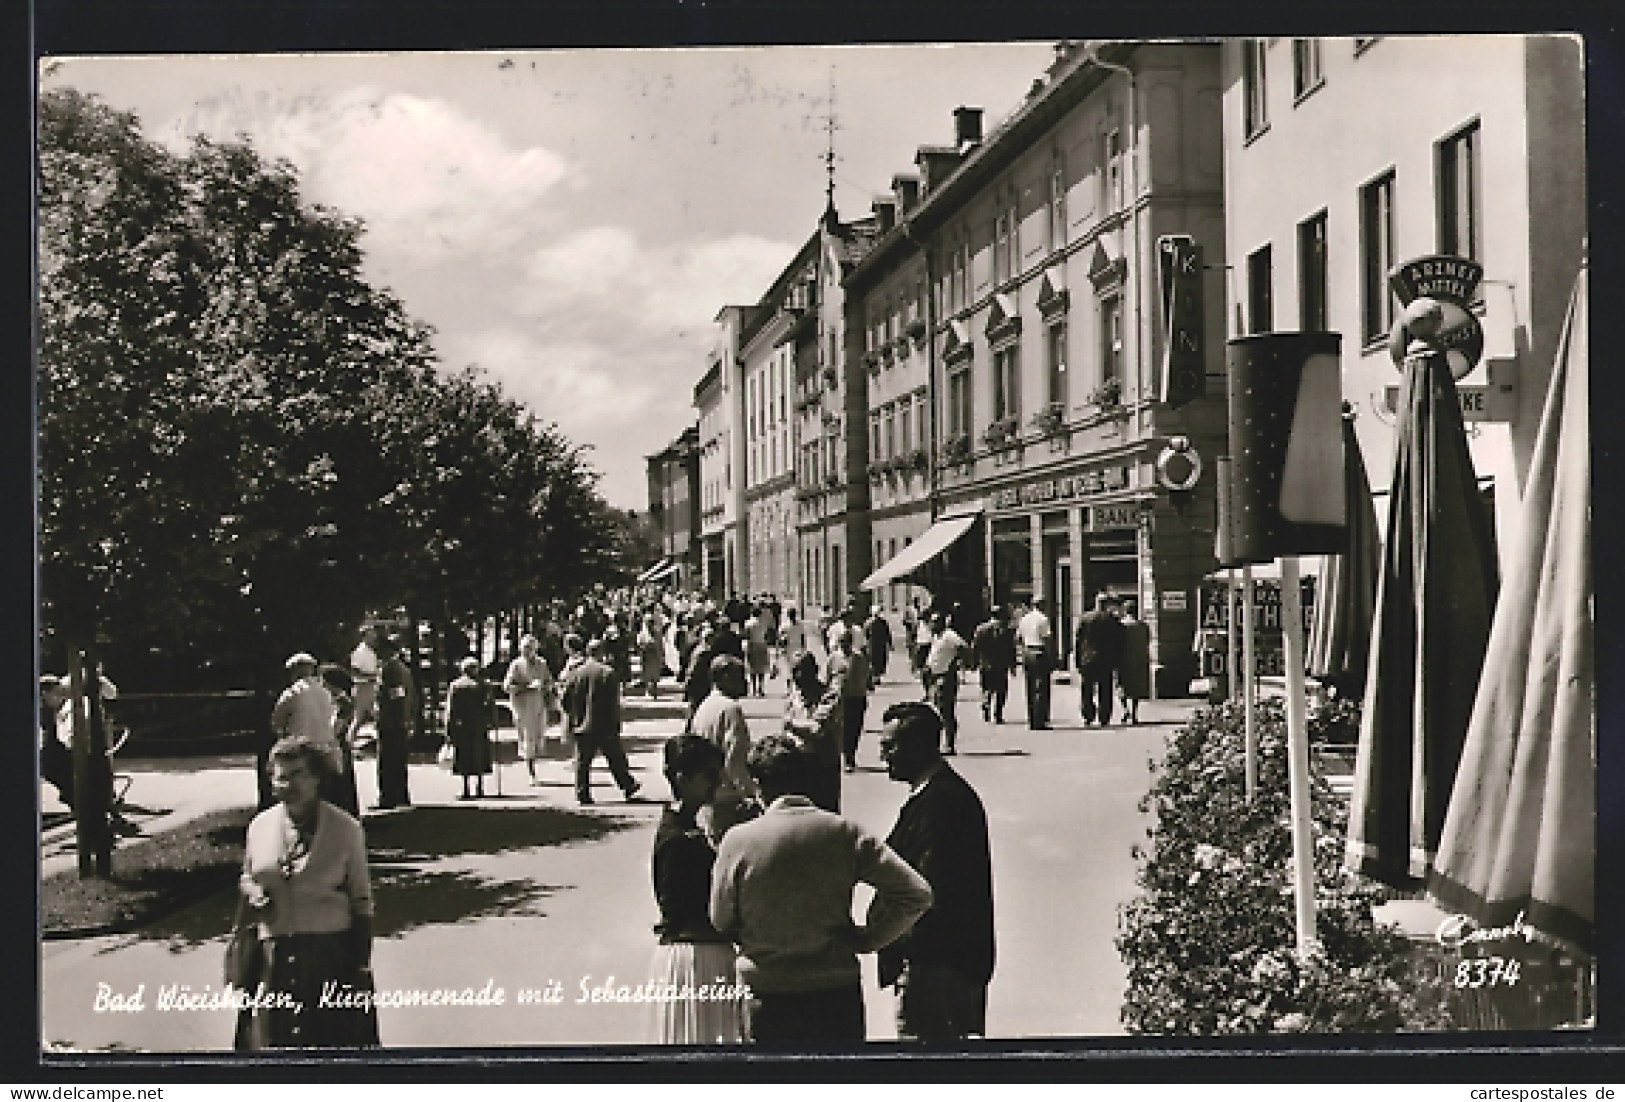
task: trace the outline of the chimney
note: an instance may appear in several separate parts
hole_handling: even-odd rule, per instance
[[[917,176],[902,174],[893,175],[891,186],[896,199],[899,215],[905,215],[917,205],[920,197],[920,181]]]
[[[878,232],[883,235],[891,230],[895,224],[897,209],[895,200],[888,198],[878,198],[873,201],[872,210],[876,220]]]
[[[960,106],[954,110],[956,147],[962,152],[970,145],[980,143],[982,139],[982,120],[983,110],[979,107]]]
[[[953,172],[960,162],[960,153],[954,148],[938,146],[922,146],[917,149],[916,163],[919,169],[920,185],[920,194],[922,198],[934,192]]]

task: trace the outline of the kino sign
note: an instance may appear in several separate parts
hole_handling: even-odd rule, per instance
[[[1483,267],[1474,261],[1454,256],[1432,255],[1417,258],[1395,267],[1389,274],[1389,283],[1404,308],[1419,298],[1426,297],[1439,303],[1442,309],[1442,323],[1435,339],[1443,344],[1453,379],[1459,382],[1478,364],[1483,352],[1484,334],[1477,317],[1471,312],[1470,304],[1483,275]],[[1402,366],[1411,337],[1404,323],[1396,323],[1390,339],[1389,350],[1396,366]]]

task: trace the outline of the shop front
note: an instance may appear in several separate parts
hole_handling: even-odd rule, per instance
[[[989,497],[986,553],[991,602],[1008,607],[1041,598],[1047,603],[1063,662],[1069,660],[1075,625],[1100,592],[1138,599],[1145,524],[1142,496],[1133,491],[1127,463],[1101,465],[1078,473],[1046,478],[998,490]]]

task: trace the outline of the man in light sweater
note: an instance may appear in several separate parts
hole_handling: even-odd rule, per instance
[[[905,934],[933,902],[929,884],[884,843],[850,821],[815,807],[805,793],[816,779],[811,758],[794,735],[768,735],[750,751],[749,768],[768,806],[761,818],[735,826],[721,841],[714,869],[709,911],[715,928],[739,943],[738,979],[751,990],[746,1009],[748,1036],[756,1043],[862,1042],[866,1035],[858,953],[876,952]],[[861,927],[851,920],[854,888],[862,881],[876,890]]]
[[[745,664],[730,655],[716,655],[709,663],[710,692],[693,712],[690,726],[691,732],[713,743],[722,751],[724,761],[721,781],[712,802],[701,809],[699,823],[715,845],[730,828],[753,814],[757,789],[748,767],[751,738],[747,721],[739,701],[748,688]]]

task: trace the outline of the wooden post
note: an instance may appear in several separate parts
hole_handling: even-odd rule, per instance
[[[1300,959],[1308,958],[1316,941],[1314,844],[1309,781],[1305,665],[1299,566],[1296,556],[1280,558],[1281,593],[1284,641],[1288,743],[1289,790],[1291,814],[1296,912],[1297,952]]]

